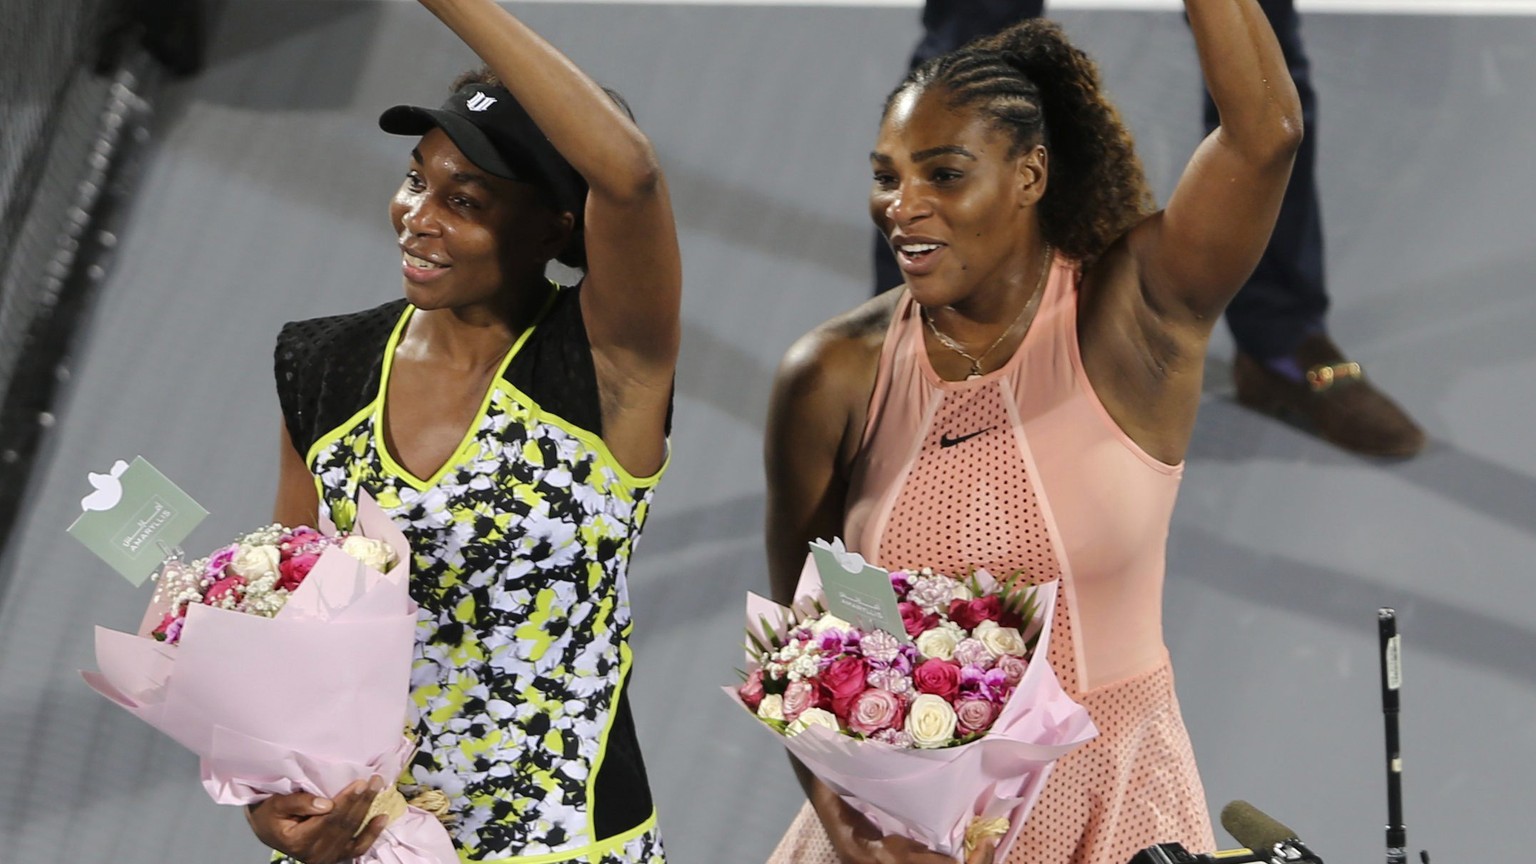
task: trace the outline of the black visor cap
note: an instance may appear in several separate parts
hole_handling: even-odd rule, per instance
[[[586,197],[586,184],[505,88],[473,83],[458,90],[437,110],[400,104],[381,113],[378,126],[387,133],[419,137],[439,127],[471,162],[491,175],[505,179],[528,183],[542,190],[555,210],[580,214]]]

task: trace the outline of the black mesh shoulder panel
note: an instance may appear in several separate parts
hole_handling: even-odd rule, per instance
[[[385,346],[407,303],[403,298],[362,312],[286,323],[280,331],[274,354],[276,387],[287,430],[299,455],[303,458],[315,442],[369,404],[376,397]]]
[[[557,415],[584,430],[602,437],[601,406],[595,368],[581,310],[580,286],[561,289],[552,309],[547,313],[507,369],[505,376],[510,383],[535,401],[543,411]]]

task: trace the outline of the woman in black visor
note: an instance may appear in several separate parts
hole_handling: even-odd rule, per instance
[[[284,860],[329,864],[364,854],[384,830],[385,818],[366,816],[375,796],[442,794],[449,810],[448,830],[462,860],[634,864],[665,861],[626,694],[631,662],[626,567],[668,457],[667,434],[679,337],[680,259],[667,188],[653,148],[620,103],[535,33],[491,0],[420,0],[487,64],[459,79],[441,108],[396,106],[380,116],[382,129],[412,139],[402,181],[389,209],[402,272],[403,298],[365,312],[287,324],[277,340],[276,371],[285,435],[275,517],[284,524],[313,524],[322,514],[347,530],[361,491],[375,498],[412,544],[411,594],[420,606],[410,700],[418,751],[402,776],[359,782],[331,800],[300,794],[273,797],[248,810],[254,832]],[[558,287],[544,275],[554,258],[585,271],[578,286]]]

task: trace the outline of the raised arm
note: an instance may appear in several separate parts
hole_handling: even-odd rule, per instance
[[[583,290],[584,319],[605,393],[605,440],[614,432],[622,437],[631,415],[640,414],[644,426],[660,429],[670,395],[680,333],[681,261],[667,188],[653,146],[626,113],[603,90],[565,56],[493,0],[419,0],[487,63],[564,157],[584,177],[590,189],[584,217],[587,269]],[[624,417],[609,416],[615,406]]]
[[[1129,250],[1137,262],[1144,294],[1159,312],[1176,316],[1186,312],[1208,327],[1251,274],[1269,240],[1289,178],[1294,155],[1303,134],[1300,102],[1275,36],[1257,0],[1186,0],[1185,4],[1206,84],[1220,115],[1220,126],[1197,148],[1164,211],[1135,227],[1128,239]]]

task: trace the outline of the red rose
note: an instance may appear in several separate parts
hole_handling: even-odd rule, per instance
[[[902,617],[904,626],[909,636],[915,638],[938,624],[939,617],[934,613],[925,614],[920,606],[915,603],[905,601],[900,603],[898,607]]]
[[[313,553],[301,553],[279,562],[279,578],[276,587],[290,591],[295,590],[311,570],[320,556]]]
[[[232,602],[238,602],[243,595],[243,589],[247,582],[243,577],[236,575],[230,575],[217,581],[207,589],[203,597],[203,604],[217,607],[226,596]]]
[[[912,678],[914,687],[920,692],[937,695],[952,702],[959,688],[960,667],[952,662],[935,659],[928,659],[914,669]]]
[[[738,693],[744,704],[755,712],[765,694],[762,681],[762,673],[760,668],[754,670],[738,689]]]
[[[973,631],[980,622],[986,620],[998,621],[1002,616],[1003,612],[1001,600],[997,595],[990,595],[968,601],[956,600],[951,603],[948,612],[949,618],[967,631]]]
[[[999,618],[997,620],[1000,627],[1011,627],[1018,630],[1022,633],[1024,629],[1024,618],[1010,608],[1003,607]]]
[[[174,642],[179,633],[182,616],[176,612],[172,612],[165,615],[160,623],[152,630],[150,635],[158,641],[167,642]]]
[[[835,661],[819,675],[821,684],[830,699],[833,713],[845,722],[855,698],[867,688],[867,664],[863,658],[853,657],[845,657]]]

